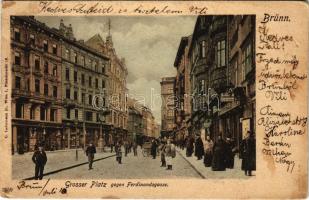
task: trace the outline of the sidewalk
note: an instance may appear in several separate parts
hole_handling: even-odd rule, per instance
[[[69,150],[51,151],[46,151],[47,157],[47,163],[44,170],[44,174],[57,170],[75,165],[81,164],[88,161],[88,159],[85,153],[82,149],[78,149],[78,158],[76,161],[76,149],[67,149]],[[34,165],[32,159],[33,152],[29,152],[21,155],[17,154],[12,156],[12,179],[23,179],[28,178],[34,176]],[[115,155],[115,153],[110,153],[110,149],[106,147],[106,152],[97,152],[95,155],[95,159],[97,159]]]
[[[192,157],[186,157],[186,149],[182,150],[179,148],[177,148],[177,152],[194,168],[200,175],[207,179],[237,179],[241,178],[246,179],[256,177],[254,176],[245,176],[244,171],[241,170],[241,159],[239,159],[236,155],[235,157],[234,164],[234,168],[232,169],[227,169],[224,171],[213,171],[212,172],[211,167],[205,167],[203,162],[203,158],[202,160],[197,160],[197,159],[193,154]],[[253,174],[255,174],[254,171]]]

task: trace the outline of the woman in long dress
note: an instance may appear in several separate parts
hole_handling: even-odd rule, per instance
[[[214,144],[212,140],[211,140],[209,135],[208,137],[207,135],[206,140],[204,143],[204,148],[205,152],[204,157],[204,163],[205,167],[210,167],[212,162],[213,152],[213,148]]]

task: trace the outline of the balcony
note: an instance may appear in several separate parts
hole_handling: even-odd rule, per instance
[[[63,102],[66,107],[73,108],[77,106],[77,102],[73,100],[69,99],[64,99]]]
[[[224,67],[214,68],[211,72],[210,77],[211,83],[211,87],[218,93],[220,93],[224,91],[227,85],[226,67],[225,65]]]
[[[30,72],[30,68],[24,66],[18,65],[13,64],[12,69],[13,72],[18,72],[26,74],[29,74]]]

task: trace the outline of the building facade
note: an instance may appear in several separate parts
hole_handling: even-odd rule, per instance
[[[82,41],[76,41],[71,25],[67,26],[64,23],[62,19],[59,26],[59,31],[63,36],[62,49],[62,95],[63,102],[62,119],[64,132],[63,136],[66,142],[65,144],[65,148],[76,148],[83,147],[92,141],[97,147],[102,148],[107,141],[106,134],[110,127],[100,118],[104,117],[96,107],[103,107],[107,106],[107,100],[108,95],[107,90],[107,86],[108,78],[106,73],[106,69],[109,65],[109,58],[85,45]]]
[[[110,113],[107,117],[107,121],[111,126],[110,137],[112,137],[111,141],[117,138],[121,138],[126,137],[128,132],[127,125],[129,113],[127,107],[127,95],[128,91],[126,86],[126,82],[128,73],[124,58],[119,58],[113,46],[112,36],[109,34],[104,42],[103,38],[98,34],[96,34],[87,41],[86,42],[87,45],[106,55],[110,58],[110,66],[108,67],[106,72],[109,78],[108,85],[109,83],[109,105]]]
[[[172,136],[174,133],[176,127],[175,122],[175,96],[174,92],[175,82],[175,77],[163,77],[160,82],[161,86],[161,97],[162,101],[161,110],[161,136]]]
[[[196,135],[200,133],[203,139],[208,135],[215,139],[220,135],[225,138],[228,137],[236,141],[238,146],[244,135],[244,130],[250,130],[255,132],[255,62],[254,58],[255,36],[255,16],[199,16],[196,22],[189,51],[189,57],[191,68],[191,75],[192,111],[189,133]]]
[[[190,45],[192,36],[182,37],[180,42],[174,63],[174,67],[175,67],[177,71],[174,90],[175,96],[175,116],[176,134],[177,140],[184,140],[185,136],[188,135],[188,123],[190,119],[191,115],[191,82],[190,78],[191,66],[189,62],[188,55]]]
[[[62,133],[62,128],[61,109],[62,103],[61,78],[61,39],[53,30],[31,17],[22,17],[16,16],[11,18],[11,53],[12,75],[12,152],[17,152],[22,153],[26,151],[33,151],[36,144],[41,143],[49,150],[62,148],[63,144]]]

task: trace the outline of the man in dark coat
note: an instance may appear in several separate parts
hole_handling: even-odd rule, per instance
[[[247,137],[242,141],[241,146],[242,162],[241,169],[245,171],[245,175],[251,176],[253,170],[256,170],[256,141],[253,133],[249,131],[247,133]]]
[[[226,149],[226,144],[225,142],[219,134],[217,141],[214,143],[213,152],[212,169],[214,171],[225,171],[226,167],[225,161],[226,161],[225,155]]]
[[[186,149],[186,155],[187,157],[191,157],[193,152],[194,144],[194,138],[193,140],[192,136],[188,136],[187,140]]]
[[[154,160],[156,158],[157,150],[157,146],[158,146],[156,141],[157,140],[153,139],[151,145],[151,154]]]
[[[195,155],[199,161],[200,160],[201,160],[204,154],[204,147],[203,142],[200,135],[197,135],[197,138],[195,142]]]
[[[92,142],[91,142],[87,148],[86,151],[86,155],[88,158],[89,166],[89,170],[93,169],[92,166],[94,158],[94,154],[96,153],[96,149]]]
[[[44,167],[47,161],[47,157],[45,151],[43,150],[43,146],[39,146],[38,150],[37,148],[32,157],[32,160],[35,164],[35,179],[38,180],[42,180],[43,177]]]
[[[233,169],[234,167],[234,155],[233,151],[234,145],[233,139],[232,141],[230,138],[227,138],[226,141],[226,168],[228,168]]]
[[[115,146],[116,156],[116,161],[120,164],[122,164],[122,154],[121,141],[118,141]]]

